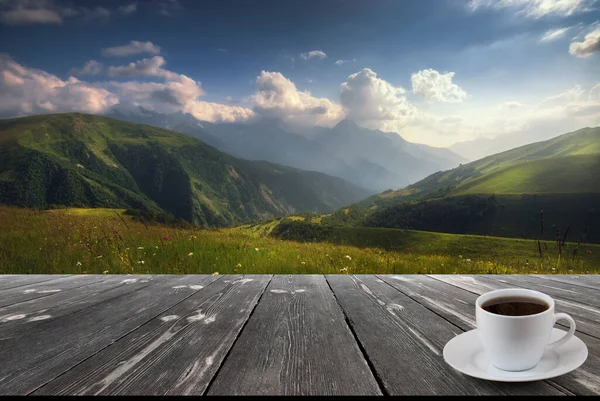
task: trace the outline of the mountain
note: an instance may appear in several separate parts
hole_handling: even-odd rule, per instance
[[[187,113],[178,112],[169,114],[158,113],[141,107],[124,109],[114,108],[109,110],[104,116],[130,122],[149,125],[179,132],[192,136],[211,146],[216,148],[222,152],[229,153],[226,145],[215,136],[205,131],[202,123],[191,115]]]
[[[116,118],[171,129],[193,136],[231,155],[250,160],[264,160],[306,170],[317,171],[345,179],[374,193],[391,188],[400,188],[421,179],[434,172],[454,167],[467,160],[447,149],[437,148],[405,141],[397,134],[365,129],[348,120],[343,120],[333,128],[319,127],[295,133],[278,119],[263,118],[250,123],[226,123],[216,124],[200,121],[188,114],[179,113],[166,115],[142,109],[128,112],[112,111],[107,115]]]
[[[149,126],[125,122],[101,116],[69,113],[0,120],[0,203],[29,207],[46,207],[50,205],[74,205],[94,207],[129,207],[163,211],[192,222],[204,225],[227,225],[253,219],[284,215],[306,210],[324,213],[368,196],[366,191],[339,178],[265,162],[255,162],[234,158],[188,135]]]
[[[378,187],[387,189],[402,187],[437,171],[454,167],[467,160],[446,149],[436,148],[425,145],[412,143],[405,140],[399,135],[394,133],[386,133],[379,130],[371,130],[360,127],[351,120],[343,120],[330,130],[324,131],[313,139],[329,153],[349,164],[371,163],[385,169],[391,177],[374,176],[365,178],[371,182],[377,183]]]
[[[526,126],[514,132],[500,135],[492,138],[479,138],[454,144],[449,147],[450,150],[472,161],[477,160],[490,155],[495,154],[519,147],[536,142],[545,141],[557,136],[561,132],[567,132],[575,130],[579,127],[575,121],[566,122],[557,126],[553,120],[547,121],[540,121],[530,126]]]
[[[454,195],[470,193],[549,193],[600,192],[600,180],[595,172],[600,155],[600,127],[595,128],[586,128],[545,141],[523,146],[469,163],[448,171],[436,173],[395,193],[397,196],[412,198],[450,189],[447,195]]]
[[[600,241],[600,177],[597,173],[600,169],[600,127],[582,129],[545,141],[524,146],[484,158],[447,171],[435,173],[424,179],[398,191],[387,191],[333,214],[330,222],[349,223],[388,227],[410,228],[434,231],[511,236],[530,238],[540,235],[555,235],[555,229],[564,230],[571,226],[571,233],[586,233],[588,240]],[[545,222],[545,233],[541,231],[540,210]]]

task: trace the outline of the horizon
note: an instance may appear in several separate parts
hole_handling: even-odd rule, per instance
[[[362,127],[397,133],[410,142],[442,147],[489,144],[491,153],[553,137],[582,128],[600,126],[600,79],[598,75],[600,42],[600,3],[596,0],[485,1],[400,3],[384,1],[371,4],[350,0],[292,2],[193,2],[180,0],[71,2],[56,0],[0,1],[0,31],[5,40],[0,47],[0,116],[5,118],[44,113],[75,112],[102,114],[113,108],[142,107],[160,113],[187,112],[202,121],[216,123],[251,122],[260,118],[275,118],[295,127],[333,126],[343,119],[350,119]],[[286,24],[293,15],[294,23]]]

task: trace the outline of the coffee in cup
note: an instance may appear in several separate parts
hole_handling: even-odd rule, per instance
[[[521,371],[531,369],[539,363],[545,351],[559,346],[565,343],[573,336],[576,326],[574,320],[568,315],[564,313],[554,313],[555,303],[551,297],[538,291],[520,288],[511,288],[491,291],[478,297],[476,301],[476,323],[481,343],[491,362],[497,368],[508,371]],[[567,334],[560,339],[549,344],[551,333],[557,320],[565,320],[569,322],[570,328]]]

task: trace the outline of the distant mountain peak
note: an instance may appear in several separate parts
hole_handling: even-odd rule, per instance
[[[355,130],[360,129],[362,128],[358,126],[355,121],[348,119],[344,119],[339,122],[339,123],[335,125],[333,129],[351,129]]]

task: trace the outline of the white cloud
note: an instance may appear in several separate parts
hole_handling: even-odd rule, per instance
[[[513,110],[521,108],[525,107],[524,106],[523,104],[517,101],[510,101],[502,103],[497,107],[502,110]]]
[[[160,54],[161,48],[149,41],[143,42],[132,40],[129,44],[121,46],[106,48],[102,50],[102,55],[110,57],[118,57],[127,56],[144,53],[154,54],[155,55]]]
[[[118,97],[100,86],[83,82],[73,77],[65,81],[43,71],[22,66],[14,61],[7,55],[0,55],[0,106],[0,113],[4,116],[13,116],[40,113],[75,111],[79,111],[91,113],[98,113],[118,103]]]
[[[549,15],[556,15],[564,17],[579,13],[587,12],[591,11],[596,0],[469,0],[468,7],[473,11],[483,8],[491,8],[496,9],[511,8],[515,10],[519,13],[531,18],[537,19]]]
[[[356,62],[356,59],[351,59],[353,60],[338,60],[334,62],[335,64],[340,66],[347,63],[352,62],[350,61]]]
[[[340,100],[346,111],[348,117],[369,128],[393,127],[396,132],[404,125],[418,117],[418,110],[409,103],[405,96],[405,90],[400,87],[395,87],[390,83],[378,77],[376,73],[367,67],[360,71],[349,76],[346,82],[340,84]]]
[[[133,62],[123,66],[112,66],[108,68],[108,75],[114,77],[125,77],[150,76],[159,77],[170,80],[177,80],[180,76],[180,75],[162,68],[161,67],[167,63],[162,56],[155,56],[151,58],[147,58]]]
[[[103,68],[102,64],[94,60],[90,60],[81,68],[73,68],[70,73],[70,74],[74,76],[89,75],[96,75],[101,72]]]
[[[592,54],[600,51],[600,25],[594,29],[586,34],[584,40],[581,42],[574,42],[570,44],[569,50],[570,54],[583,58],[591,56]]]
[[[62,23],[62,16],[56,11],[44,9],[14,9],[16,10],[5,11],[0,13],[0,21],[12,25],[20,25],[41,23],[43,24]]]
[[[118,82],[110,82],[105,85],[119,95],[120,103],[127,106],[140,106],[161,113],[171,113],[180,111],[185,113],[189,113],[200,120],[212,122],[236,122],[248,120],[254,116],[254,111],[243,107],[219,104],[202,101],[200,97],[205,94],[201,87],[200,83],[184,75],[179,75],[178,80],[161,83],[155,82],[140,82],[136,81]]]
[[[328,58],[327,57],[326,53],[320,50],[312,50],[312,51],[301,53],[300,56],[303,60],[307,60],[315,58],[320,59]]]
[[[580,101],[585,98],[585,90],[579,85],[575,85],[575,86],[564,91],[556,95],[551,96],[544,99],[540,102],[539,107],[552,107]]]
[[[119,12],[126,15],[133,13],[137,11],[137,2],[133,2],[133,3],[128,4],[118,7]]]
[[[159,14],[166,17],[172,17],[175,12],[183,10],[183,8],[178,0],[155,0],[155,4],[154,8],[157,9]]]
[[[600,124],[600,83],[597,84],[588,91],[578,85],[568,89],[561,93],[543,100],[538,106],[536,112],[541,115],[548,118],[567,118],[575,120],[578,118],[593,118],[581,123],[584,125],[595,122],[596,124]]]
[[[110,16],[110,10],[102,7],[89,8],[85,7],[69,7],[60,1],[48,0],[0,0],[0,22],[11,25],[42,24],[61,24],[65,19],[80,16],[86,19],[102,18],[106,18]]]
[[[322,125],[331,125],[337,123],[343,116],[342,107],[326,98],[318,98],[314,97],[307,91],[299,91],[296,87],[294,83],[278,72],[272,72],[262,71],[256,80],[257,87],[257,91],[250,99],[255,111],[259,114],[268,117],[287,119],[300,119],[313,124]]]
[[[90,113],[102,113],[114,106],[141,106],[154,111],[166,113],[180,111],[192,114],[197,118],[212,122],[226,122],[243,121],[253,117],[254,113],[251,109],[202,101],[200,97],[204,94],[200,83],[182,74],[169,73],[154,75],[166,80],[163,82],[142,82],[134,81],[118,82],[114,81],[89,83],[71,77],[66,81],[44,71],[23,66],[15,62],[7,55],[0,55],[0,116],[9,117],[31,114],[78,111]]]
[[[553,41],[562,37],[565,33],[571,29],[571,27],[562,27],[564,28],[560,28],[549,30],[540,38],[540,42],[548,42]]]
[[[425,69],[411,75],[412,88],[412,93],[423,96],[426,100],[433,101],[451,103],[461,103],[467,97],[467,93],[457,85],[451,82],[456,73],[452,72],[441,74],[437,71],[432,69]]]
[[[600,102],[600,83],[592,87],[592,88],[589,93],[589,100],[592,101],[596,102]]]

